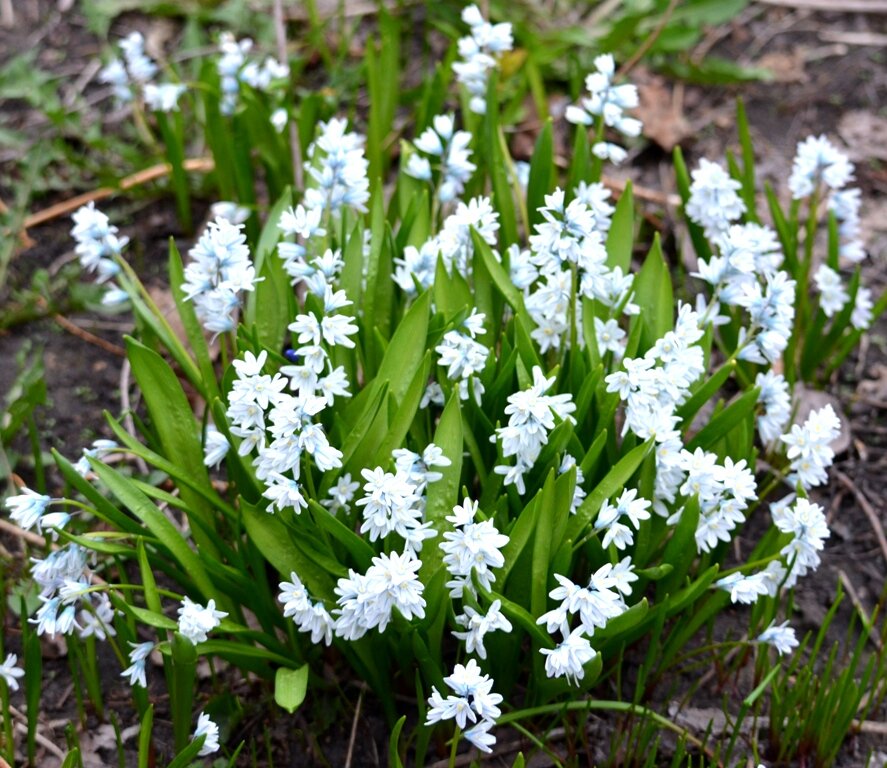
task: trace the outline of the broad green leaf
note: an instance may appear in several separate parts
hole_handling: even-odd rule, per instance
[[[313,560],[305,556],[301,550],[295,546],[289,529],[275,514],[269,513],[241,500],[244,526],[250,538],[267,560],[285,579],[289,579],[291,572],[295,572],[312,594],[321,599],[334,600],[333,584],[329,574]]]
[[[513,282],[501,263],[494,254],[491,248],[476,231],[472,228],[472,240],[475,252],[480,255],[486,268],[496,287],[518,316],[525,312],[522,295]]]
[[[635,278],[633,283],[634,301],[641,309],[639,316],[644,328],[639,351],[644,352],[651,347],[673,327],[673,314],[674,301],[670,273],[662,254],[658,233],[656,233],[651,249],[640,271]]]
[[[755,387],[743,394],[727,407],[715,416],[687,442],[686,446],[689,451],[693,451],[697,448],[708,450],[718,440],[725,436],[740,422],[755,410],[760,392],[760,388]]]
[[[567,537],[576,543],[578,537],[591,522],[602,506],[603,502],[621,490],[640,465],[646,456],[654,448],[651,440],[634,448],[619,460],[610,470],[600,483],[592,490],[577,510],[576,514],[571,517],[567,527]]]
[[[388,764],[389,768],[403,768],[403,764],[400,757],[399,750],[399,740],[402,729],[406,721],[406,714],[396,722],[394,727],[391,732],[389,739],[389,749]]]
[[[450,527],[445,518],[452,513],[453,507],[460,501],[458,497],[463,459],[463,438],[461,408],[458,391],[452,393],[440,417],[433,441],[451,462],[449,466],[439,468],[442,478],[428,486],[426,494],[427,500],[425,514],[425,520],[432,523],[432,528],[439,532],[439,536]],[[426,584],[442,562],[441,552],[438,546],[429,546],[422,554],[422,580]],[[439,544],[443,540],[439,538],[434,541]]]
[[[290,714],[294,713],[303,702],[307,692],[309,669],[307,663],[296,669],[278,668],[275,674],[274,691],[274,699],[276,704]]]
[[[548,589],[548,578],[551,554],[553,530],[557,524],[559,511],[556,507],[555,484],[555,470],[551,469],[548,474],[537,501],[537,522],[533,537],[532,570],[530,605],[531,613],[535,616],[541,616],[545,611]]]
[[[146,495],[135,487],[133,483],[118,472],[95,458],[89,458],[92,469],[113,494],[122,503],[145,525],[155,538],[159,540],[206,598],[215,598],[222,603],[227,602],[217,591],[209,579],[199,556],[189,545],[166,515],[152,503]]]
[[[443,258],[439,256],[437,260],[434,283],[430,292],[433,293],[435,307],[437,311],[442,313],[447,320],[451,320],[455,316],[466,313],[474,304],[471,289],[463,275],[455,268],[450,273],[446,268]]]
[[[372,559],[376,554],[372,547],[359,535],[346,525],[333,514],[319,504],[313,499],[309,499],[309,506],[314,520],[318,527],[325,530],[344,546],[354,560],[357,567],[362,573],[370,567]]]
[[[700,516],[700,509],[698,497],[693,496],[684,506],[680,519],[665,548],[661,562],[672,566],[672,571],[657,583],[657,600],[661,601],[665,596],[673,593],[681,586],[684,579],[696,557],[697,551],[695,536]]]
[[[545,205],[544,197],[551,192],[554,181],[554,161],[552,120],[548,118],[538,136],[536,142],[530,165],[529,179],[527,189],[527,205],[529,221],[531,228],[542,220],[542,215],[539,209]]]
[[[390,392],[399,406],[402,401],[425,357],[431,295],[430,291],[426,291],[418,297],[407,311],[392,337],[387,350],[380,364],[377,374],[377,379],[388,382]]]
[[[130,337],[126,337],[127,356],[142,393],[162,448],[167,457],[174,457],[176,464],[200,485],[211,487],[208,474],[203,461],[203,452],[196,421],[178,378],[162,357]],[[213,529],[213,510],[202,497],[185,485],[178,489],[187,506],[189,518],[197,518],[204,526],[192,525],[197,545],[211,557],[218,557],[218,548],[212,537],[204,531]]]
[[[630,270],[634,241],[634,201],[631,181],[627,181],[624,189],[616,206],[606,241],[607,259],[607,265],[611,268],[619,267],[626,276]]]

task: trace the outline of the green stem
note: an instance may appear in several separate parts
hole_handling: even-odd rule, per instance
[[[675,723],[660,714],[645,707],[625,702],[602,700],[588,700],[538,706],[508,713],[497,719],[497,726],[516,722],[523,719],[540,715],[559,713],[566,711],[579,711],[588,710],[624,712],[647,718],[664,728],[680,735],[688,742],[694,746],[708,753],[703,742]]]
[[[461,729],[457,724],[451,743],[451,750],[448,764],[448,768],[455,768],[456,763],[456,759],[459,741],[462,733]]]

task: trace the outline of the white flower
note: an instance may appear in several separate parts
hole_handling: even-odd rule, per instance
[[[791,469],[801,483],[806,488],[823,484],[827,479],[827,469],[833,461],[834,453],[830,445],[840,434],[840,422],[830,404],[821,409],[811,412],[803,426],[793,425],[789,433],[781,436],[780,440],[788,446],[786,455],[790,462]]]
[[[204,735],[205,740],[197,756],[206,756],[215,752],[220,749],[218,725],[210,719],[209,715],[202,713],[199,716],[197,725],[193,735],[192,740],[196,740]]]
[[[178,110],[178,103],[180,96],[188,89],[184,84],[176,83],[166,83],[155,85],[150,83],[145,86],[144,93],[144,97],[146,105],[149,109],[165,113],[173,112]]]
[[[17,660],[17,655],[11,653],[6,656],[4,661],[0,666],[0,676],[7,684],[11,691],[16,691],[19,689],[18,678],[24,677],[25,671],[16,666]]]
[[[469,720],[476,725],[463,734],[467,740],[485,752],[490,752],[495,739],[489,732],[501,712],[498,706],[504,698],[499,694],[492,692],[493,680],[487,675],[483,675],[475,659],[470,659],[465,665],[456,664],[452,675],[443,679],[453,693],[444,698],[434,685],[428,700],[428,708],[425,725],[430,725],[445,720],[455,720],[458,726],[464,730]]]
[[[864,330],[870,327],[873,320],[873,311],[874,305],[872,301],[871,291],[867,287],[859,286],[855,298],[853,311],[850,318],[852,326],[859,330]]]
[[[690,197],[686,206],[686,212],[692,221],[704,228],[707,237],[712,238],[728,230],[730,223],[738,219],[745,211],[745,204],[736,192],[742,187],[739,182],[733,179],[717,164],[702,158],[698,168],[692,172],[692,183],[690,189]]]
[[[756,638],[756,642],[765,643],[774,647],[780,655],[791,652],[792,649],[798,646],[798,641],[796,637],[794,629],[788,626],[788,620],[775,627],[772,621],[769,627]]]
[[[206,607],[191,601],[189,597],[185,596],[178,610],[178,631],[195,645],[207,641],[207,634],[220,625],[220,620],[229,614],[215,609],[215,599],[210,599]]]
[[[47,507],[52,501],[51,497],[36,492],[26,487],[22,487],[19,495],[8,497],[5,502],[5,506],[11,510],[10,517],[17,525],[25,530],[29,530],[40,524],[40,519],[44,514]]]
[[[848,293],[844,287],[839,274],[827,266],[822,264],[814,275],[814,279],[817,289],[820,293],[820,306],[827,317],[831,317],[842,309],[849,299]]]
[[[582,99],[579,106],[573,105],[567,108],[566,119],[570,122],[583,125],[592,125],[597,115],[603,119],[604,124],[615,129],[626,136],[634,137],[639,135],[642,129],[641,121],[626,115],[624,110],[638,108],[639,100],[637,88],[632,84],[614,85],[613,80],[615,73],[615,63],[612,55],[604,54],[596,57],[594,63],[597,70],[587,76],[585,83],[589,96]],[[605,155],[613,154],[607,146],[604,150]]]
[[[455,637],[464,641],[468,653],[476,653],[482,659],[486,659],[487,655],[483,640],[487,633],[500,629],[506,632],[512,632],[512,625],[501,612],[501,601],[497,599],[490,606],[486,614],[482,614],[470,606],[466,606],[463,614],[456,617],[456,622],[466,628],[466,632],[452,632]]]
[[[566,677],[568,681],[575,685],[580,680],[584,678],[584,665],[595,658],[597,654],[586,637],[584,628],[580,626],[567,635],[562,642],[553,649],[542,648],[540,652],[546,656],[545,669],[548,677]]]
[[[132,687],[137,684],[144,688],[147,687],[145,666],[148,657],[155,647],[155,643],[150,641],[139,644],[130,642],[132,649],[129,655],[131,666],[120,673],[122,677],[129,677],[129,683]]]
[[[853,177],[853,166],[845,155],[835,148],[825,136],[816,137],[810,136],[798,144],[788,185],[795,200],[807,197],[814,192],[821,181],[832,190],[841,190]]]
[[[453,69],[459,82],[464,84],[471,95],[470,108],[475,113],[484,114],[486,110],[486,87],[489,71],[496,68],[501,54],[512,49],[513,44],[511,23],[490,24],[483,19],[476,5],[471,5],[462,10],[462,20],[471,27],[471,35],[458,40],[460,60],[453,63]]]
[[[204,450],[204,464],[209,467],[211,466],[218,467],[219,463],[224,459],[228,452],[230,445],[225,435],[218,430],[212,425],[208,425],[206,432]]]

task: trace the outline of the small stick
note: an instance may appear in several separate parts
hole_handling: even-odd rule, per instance
[[[54,314],[53,319],[57,324],[70,333],[80,338],[85,341],[98,347],[109,353],[119,357],[126,358],[126,353],[124,349],[104,339],[81,328],[77,325],[60,314]]]
[[[874,627],[871,625],[870,616],[863,606],[857,591],[847,575],[842,569],[838,569],[839,578],[843,586],[847,592],[854,606],[868,629],[868,633],[870,638],[879,651],[883,650],[880,638]]]
[[[35,740],[48,751],[61,760],[64,760],[66,756],[62,750],[38,731],[35,733]],[[10,704],[9,711],[17,721],[15,725],[16,730],[21,734],[27,734],[28,731],[26,715]]]
[[[852,13],[867,13],[878,14],[887,13],[887,2],[883,0],[759,0],[762,4],[767,5],[790,8],[795,10],[806,9],[817,11]]]
[[[27,531],[4,519],[0,518],[0,530],[13,536],[19,538],[36,547],[41,548],[46,547],[46,539],[40,535]]]
[[[843,485],[854,494],[860,506],[867,517],[874,531],[883,555],[887,562],[887,538],[878,515],[867,498],[861,490],[854,484],[852,480],[839,470],[835,470],[835,475],[839,481]]]
[[[24,230],[37,226],[74,211],[86,204],[110,197],[122,191],[136,187],[169,175],[172,171],[171,165],[167,163],[160,163],[126,177],[120,181],[119,188],[103,187],[74,197],[56,204],[26,217],[23,223]],[[213,158],[187,158],[182,165],[185,171],[207,173],[214,169]]]
[[[357,734],[357,729],[361,708],[364,691],[362,686],[358,696],[349,741],[344,768],[350,768]]]
[[[616,74],[617,77],[624,77],[632,70],[648,51],[656,41],[669,21],[677,5],[678,0],[670,0],[669,4],[665,10],[656,26],[628,61],[621,66]]]

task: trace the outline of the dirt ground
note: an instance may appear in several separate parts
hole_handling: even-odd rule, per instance
[[[727,87],[682,84],[639,67],[632,76],[642,84],[644,121],[654,141],[635,154],[630,165],[618,172],[659,193],[674,193],[668,151],[679,142],[691,163],[702,156],[722,160],[725,145],[735,146],[734,98],[741,94],[748,110],[761,176],[784,188],[796,143],[810,133],[826,133],[851,153],[865,200],[863,212],[870,255],[864,281],[877,297],[887,284],[887,15],[818,13],[752,4],[733,24],[709,31],[698,50],[772,68],[774,81]],[[833,634],[838,638],[859,605],[869,613],[881,597],[887,573],[887,552],[880,546],[873,520],[887,526],[887,319],[883,317],[828,387],[846,414],[850,438],[835,465],[832,484],[818,495],[828,511],[832,533],[823,555],[823,566],[797,589],[798,612],[792,623],[800,634],[818,628],[841,580],[854,597],[843,602]],[[9,389],[15,376],[14,355],[28,341],[43,349],[49,403],[38,411],[41,445],[74,457],[95,438],[108,435],[101,411],[119,412],[128,380],[116,350],[132,319],[74,312],[60,319],[49,317],[11,327],[0,334],[0,397]],[[385,727],[374,714],[372,699],[328,668],[329,688],[290,718],[275,710],[266,688],[253,681],[226,680],[253,705],[244,713],[233,739],[251,737],[272,745],[274,766],[344,765],[358,698],[363,702],[356,726],[352,766],[387,764]],[[39,1],[20,8],[13,29],[0,29],[0,64],[20,51],[36,48],[39,65],[71,82],[100,53],[101,45],[87,30],[78,4]],[[103,208],[121,216],[119,224],[134,244],[130,252],[147,282],[161,292],[168,234],[179,235],[169,201],[147,197],[133,204],[110,203]],[[0,306],[10,307],[38,267],[56,271],[71,254],[70,221],[63,217],[28,231],[35,244],[15,254],[6,285],[0,286]],[[51,743],[64,744],[63,727],[75,716],[67,661],[48,643],[41,732]],[[116,661],[104,680],[110,710],[118,706],[130,761],[135,741],[127,688],[115,674]],[[880,750],[874,765],[887,764],[887,737],[864,734],[849,739],[838,765],[861,766],[870,749]],[[90,767],[114,761],[113,729],[92,717],[87,725],[84,746],[91,745]],[[14,125],[40,131],[50,129],[20,102],[1,106]],[[0,153],[0,200],[11,201],[16,180],[8,154]],[[162,750],[170,729],[163,716],[164,699],[157,687],[151,691],[158,705],[158,746]],[[3,631],[7,647],[16,649],[19,636],[15,616],[8,615]],[[592,736],[605,742],[613,721],[592,717]],[[722,632],[746,622],[746,610],[726,611]],[[712,689],[691,704],[698,710],[719,703],[722,692]],[[145,22],[127,15],[112,27],[123,34]],[[15,555],[21,551],[21,543],[3,534],[0,544]],[[33,470],[24,460],[15,471],[31,481]],[[262,746],[255,755],[256,765],[271,764]],[[61,194],[33,202],[38,209],[66,196]],[[98,182],[83,174],[74,182],[86,188]],[[43,750],[38,765],[54,765],[51,753]],[[12,447],[26,454],[25,442]],[[872,715],[883,722],[884,710]],[[593,759],[607,756],[595,749]],[[189,243],[179,240],[183,254]]]

